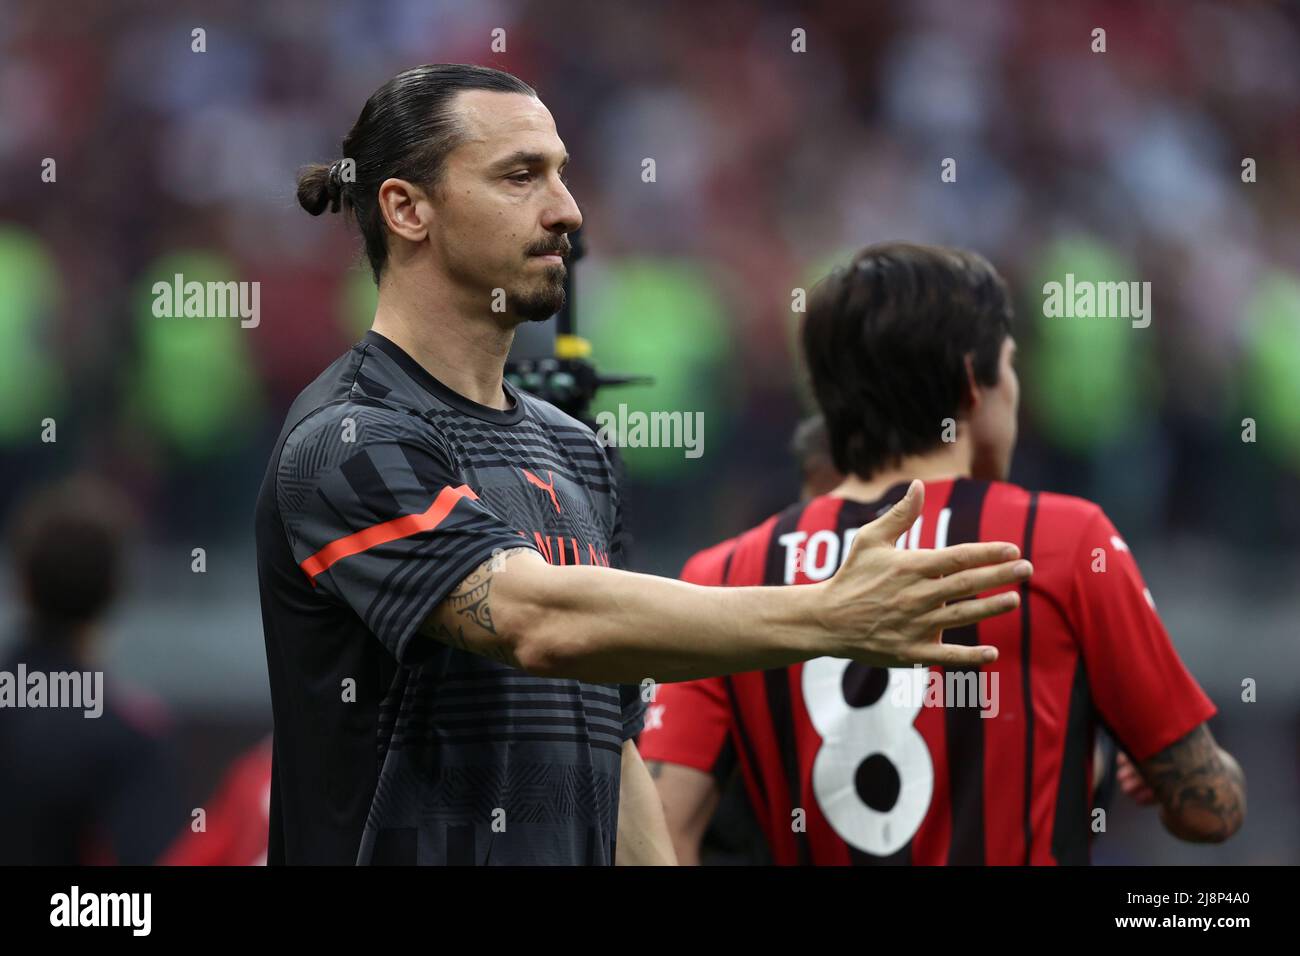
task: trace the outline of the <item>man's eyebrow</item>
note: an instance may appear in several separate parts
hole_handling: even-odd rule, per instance
[[[513,167],[520,166],[537,166],[544,165],[547,161],[547,155],[537,151],[519,150],[493,163],[490,168],[490,172],[503,172]],[[567,164],[570,157],[566,152],[561,161],[560,166]]]

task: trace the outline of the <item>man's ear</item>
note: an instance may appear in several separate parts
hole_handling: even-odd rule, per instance
[[[426,190],[405,180],[391,178],[384,181],[379,188],[377,197],[380,211],[388,230],[397,237],[413,242],[421,242],[427,237],[433,214],[433,205]]]
[[[966,375],[965,387],[963,393],[963,407],[968,413],[973,412],[980,402],[980,391],[973,368],[973,353],[967,353],[964,357],[964,367]]]

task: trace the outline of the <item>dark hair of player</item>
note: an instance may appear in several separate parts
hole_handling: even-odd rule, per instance
[[[1011,301],[1003,280],[984,258],[972,252],[893,241],[861,250],[848,266],[836,268],[811,293],[801,342],[813,390],[826,422],[833,461],[839,470],[865,479],[911,455],[926,453],[942,441],[944,418],[956,418],[965,402],[966,357],[970,355],[975,381],[984,387],[998,384],[1000,347],[1010,331]]]
[[[308,165],[299,171],[297,193],[299,204],[312,215],[320,215],[328,205],[334,213],[347,206],[357,222],[376,284],[387,261],[386,229],[378,204],[378,187],[388,178],[399,178],[431,189],[437,185],[446,156],[459,143],[462,132],[450,105],[458,93],[468,90],[483,90],[537,96],[532,87],[508,73],[491,68],[464,64],[435,64],[412,68],[393,77],[371,95],[342,144],[343,157],[355,161],[354,177],[345,174],[341,162]]]
[[[68,638],[78,625],[90,623],[101,617],[117,596],[122,573],[124,543],[129,524],[127,504],[112,488],[93,479],[75,477],[40,490],[18,506],[10,531],[10,542],[23,598],[31,613],[35,634],[50,639]]]

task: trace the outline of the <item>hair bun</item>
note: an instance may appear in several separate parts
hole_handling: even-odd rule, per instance
[[[298,175],[297,198],[299,203],[305,211],[314,216],[321,215],[328,205],[331,212],[339,212],[342,187],[341,169],[343,160],[339,160],[329,165],[313,164],[303,168]]]

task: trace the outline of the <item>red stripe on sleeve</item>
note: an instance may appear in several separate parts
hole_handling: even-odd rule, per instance
[[[315,587],[315,578],[338,561],[376,546],[436,528],[448,515],[462,498],[477,500],[478,496],[465,484],[454,488],[449,486],[442,489],[428,509],[422,513],[407,515],[374,525],[333,541],[299,564]]]

